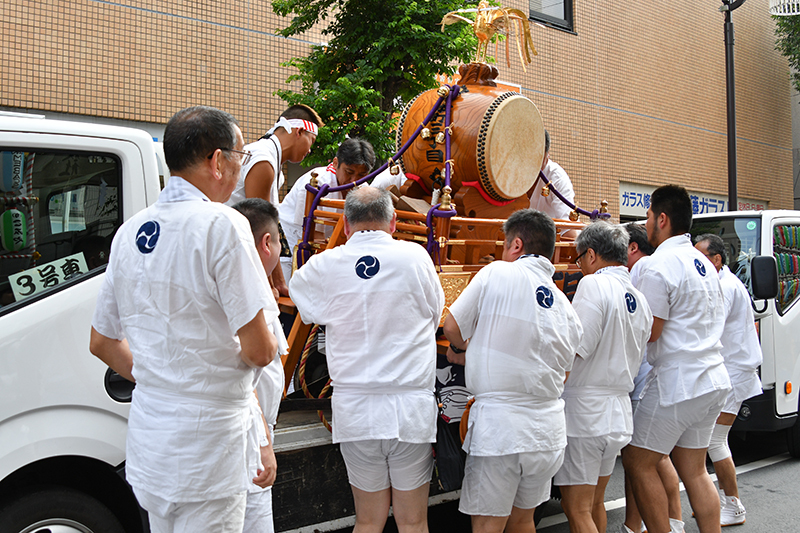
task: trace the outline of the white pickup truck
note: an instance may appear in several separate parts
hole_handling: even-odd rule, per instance
[[[800,260],[800,211],[780,210],[768,210],[700,215],[694,218],[691,233],[695,236],[706,233],[718,234],[725,242],[729,268],[748,288],[752,297],[763,355],[763,362],[759,370],[763,386],[763,394],[744,401],[732,430],[741,432],[786,430],[789,451],[795,457],[800,457],[800,420],[798,416],[800,393]],[[773,284],[768,278],[775,273],[777,264],[777,296],[772,289],[759,296],[758,292]]]
[[[0,533],[23,532],[139,533],[148,530],[146,519],[124,478],[126,425],[132,385],[109,372],[108,368],[88,352],[89,328],[114,231],[130,216],[157,200],[163,181],[152,138],[143,131],[112,126],[0,115],[0,322]]]

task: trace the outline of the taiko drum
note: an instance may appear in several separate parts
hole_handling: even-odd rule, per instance
[[[544,155],[544,129],[541,116],[535,104],[522,95],[499,88],[488,84],[464,84],[458,97],[454,99],[451,112],[451,157],[453,161],[451,184],[454,193],[466,182],[478,182],[487,195],[497,201],[508,201],[522,196],[532,187],[538,175]],[[445,131],[445,104],[443,103],[427,126],[430,132],[429,138],[418,136],[402,157],[401,163],[405,172],[418,175],[429,192],[444,185],[445,159],[445,143],[437,141],[437,134]],[[398,149],[407,141],[429,113],[438,98],[437,90],[430,90],[419,95],[407,105],[401,116],[396,139]]]

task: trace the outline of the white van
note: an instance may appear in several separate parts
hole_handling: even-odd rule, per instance
[[[759,369],[764,394],[745,400],[733,426],[733,431],[776,431],[786,429],[789,451],[795,457],[800,457],[800,422],[798,417],[800,384],[800,260],[800,211],[770,210],[698,215],[694,217],[691,233],[695,236],[706,233],[718,234],[726,244],[729,268],[747,287],[754,300],[753,304],[763,355],[763,363]]]
[[[88,351],[91,319],[114,232],[128,217],[156,201],[161,188],[153,139],[143,131],[112,126],[0,115],[0,372],[0,532],[71,532],[136,533],[148,531],[146,520],[124,478],[126,425],[132,384],[115,375]]]

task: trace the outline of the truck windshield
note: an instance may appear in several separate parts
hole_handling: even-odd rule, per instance
[[[709,234],[719,235],[724,240],[728,259],[727,265],[730,269],[744,284],[752,296],[752,292],[750,272],[750,260],[760,252],[761,220],[756,217],[739,217],[731,216],[702,219],[698,218],[694,219],[691,232],[693,242],[698,235]]]

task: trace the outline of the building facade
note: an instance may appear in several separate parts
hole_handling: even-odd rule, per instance
[[[727,209],[727,141],[723,17],[716,2],[635,2],[507,0],[502,4],[533,14],[532,39],[539,53],[524,73],[518,62],[506,65],[500,53],[500,79],[517,85],[538,107],[552,138],[551,157],[565,168],[573,180],[578,205],[590,210],[606,199],[614,218],[639,216],[654,188],[665,183],[679,183],[692,191],[698,211]],[[135,125],[159,138],[167,119],[178,109],[200,103],[228,110],[239,119],[247,142],[262,136],[285,106],[274,94],[293,72],[280,63],[308,52],[309,46],[325,40],[317,28],[299,38],[282,38],[275,31],[287,23],[273,13],[269,1],[235,0],[204,1],[88,0],[0,0],[0,72],[0,109]],[[793,191],[791,92],[787,62],[774,48],[774,26],[765,0],[752,0],[734,12],[739,194],[741,207],[793,208]]]

